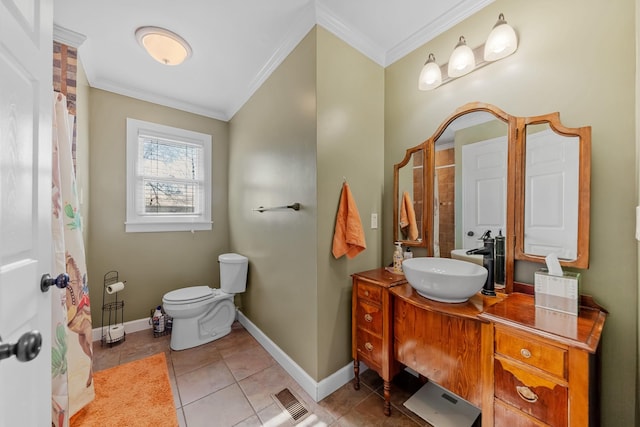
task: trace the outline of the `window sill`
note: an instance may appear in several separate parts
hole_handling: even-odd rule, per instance
[[[200,231],[208,231],[212,230],[212,222],[188,222],[182,223],[170,222],[166,223],[156,222],[151,223],[145,222],[125,222],[125,232],[159,232]]]

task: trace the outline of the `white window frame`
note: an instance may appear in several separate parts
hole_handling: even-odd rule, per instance
[[[211,161],[212,139],[210,135],[135,119],[127,118],[127,147],[126,151],[127,175],[126,217],[125,232],[158,232],[181,231],[199,231],[212,229],[211,212],[212,186]],[[139,147],[141,135],[198,145],[203,148],[204,160],[204,189],[199,201],[203,208],[200,214],[151,214],[137,211],[136,206],[144,206],[144,201],[140,204],[143,195],[138,193],[139,167]]]

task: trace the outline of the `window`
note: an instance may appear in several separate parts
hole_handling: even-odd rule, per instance
[[[211,136],[204,134],[128,118],[127,123],[127,198],[125,232],[145,232],[211,230]]]

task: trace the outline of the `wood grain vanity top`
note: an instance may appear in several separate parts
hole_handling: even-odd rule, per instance
[[[487,308],[483,313],[479,315],[481,319],[505,325],[561,342],[567,345],[580,348],[594,354],[597,349],[606,316],[605,312],[596,308],[586,307],[580,307],[579,315],[576,316],[542,308],[535,307],[535,301],[533,296],[520,293],[513,293],[499,303]]]
[[[490,307],[506,298],[505,294],[500,293],[495,297],[484,296],[480,292],[471,297],[469,300],[463,303],[446,303],[440,302],[426,298],[418,294],[410,284],[407,283],[400,286],[396,286],[390,290],[394,295],[408,302],[413,305],[422,309],[454,316],[459,316],[465,318],[479,319],[479,314],[483,312]]]
[[[396,274],[389,271],[384,268],[378,268],[376,269],[370,270],[353,274],[352,277],[356,277],[362,280],[374,283],[378,285],[383,287],[388,288],[402,284],[406,283],[405,275],[401,274]]]

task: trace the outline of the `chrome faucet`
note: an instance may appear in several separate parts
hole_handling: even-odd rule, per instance
[[[481,292],[483,295],[492,296],[496,296],[494,286],[494,266],[495,260],[494,249],[495,241],[490,235],[490,230],[487,230],[480,239],[484,241],[484,246],[479,248],[469,250],[465,253],[468,255],[483,255],[483,266],[488,270],[487,278]]]

